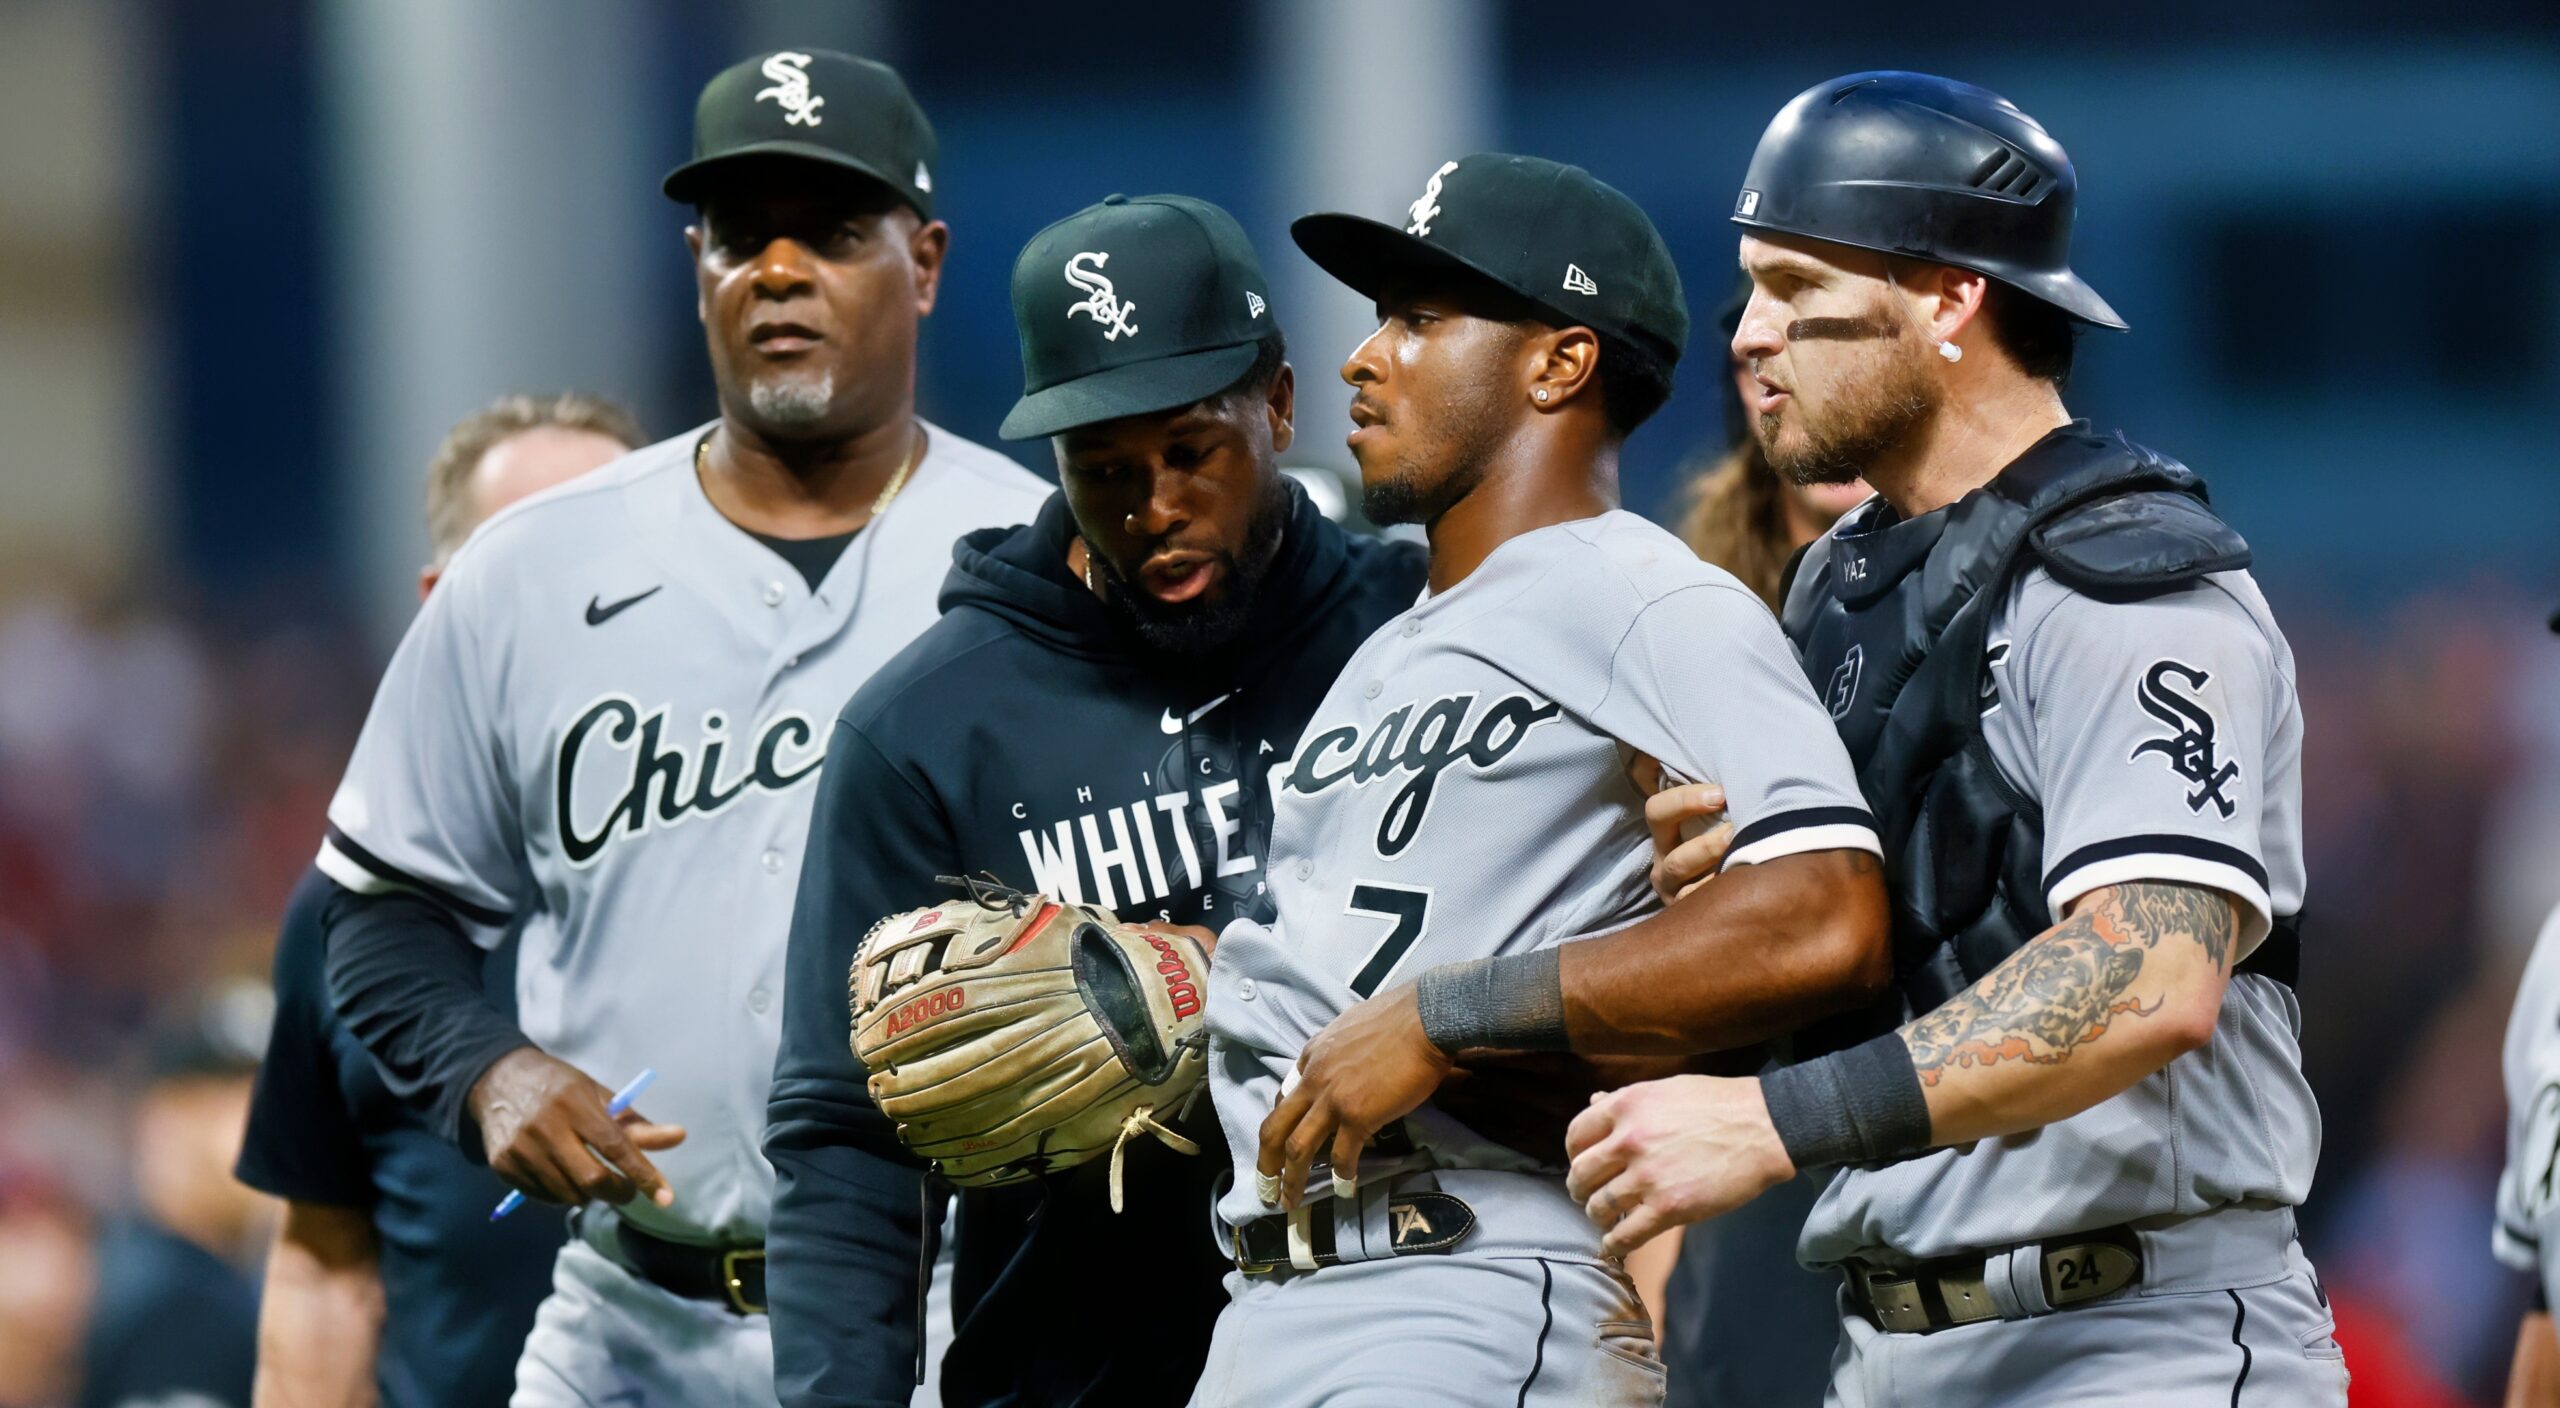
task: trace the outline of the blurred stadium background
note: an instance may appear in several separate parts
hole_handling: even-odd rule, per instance
[[[2338,1301],[2362,1402],[2494,1402],[2526,1289],[2486,1253],[2499,1145],[2498,1039],[2525,947],[2560,891],[2560,645],[2540,625],[2560,596],[2560,17],[2545,0],[2334,0],[2318,10],[2268,1],[1946,11],[1854,0],[1780,11],[1647,0],[1571,7],[1471,0],[708,5],[673,0],[0,0],[0,1025],[0,1283],[129,1203],[128,1112],[156,1039],[238,978],[256,979],[382,662],[413,604],[423,461],[447,424],[503,391],[587,388],[629,403],[658,436],[712,415],[675,209],[655,183],[683,154],[696,87],[735,57],[780,45],[838,46],[898,64],[939,128],[953,257],[923,353],[925,414],[985,442],[1019,385],[1004,277],[1014,250],[1044,223],[1110,191],[1189,191],[1233,208],[1262,247],[1303,382],[1301,458],[1344,468],[1334,367],[1367,313],[1292,252],[1285,221],[1317,205],[1394,212],[1443,156],[1490,146],[1580,161],[1645,204],[1673,243],[1702,326],[1729,289],[1732,190],[1765,118],[1806,83],[1856,67],[1925,67],[1995,87],[2041,117],[2072,151],[2084,179],[2079,266],[2135,326],[2085,342],[2072,404],[2190,462],[2245,534],[2301,662],[2311,880],[2305,1042],[2328,1133],[2306,1231]],[[1629,506],[1662,516],[1718,427],[1710,331],[1671,406],[1631,447]],[[0,1296],[0,1371],[59,1339],[76,1295]]]

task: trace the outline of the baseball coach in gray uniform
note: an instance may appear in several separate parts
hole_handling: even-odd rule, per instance
[[[733,1405],[775,1402],[760,1264],[773,1175],[758,1149],[779,1031],[785,941],[829,719],[862,682],[935,619],[935,592],[957,535],[1030,518],[1046,489],[1012,462],[919,420],[913,408],[917,324],[933,305],[947,232],[933,217],[932,131],[892,70],[839,54],[787,51],[748,61],[713,78],[697,106],[694,160],[668,176],[665,191],[700,214],[688,236],[721,417],[496,515],[466,545],[396,652],[336,797],[319,865],[340,888],[326,909],[335,1005],[397,1086],[430,1108],[437,1128],[537,1198],[585,1204],[519,1366],[515,1404]],[[522,922],[517,1024],[482,998],[475,950],[514,919]],[[607,1115],[608,1093],[646,1068],[658,1072],[644,1105],[682,1127]]]
[[[1801,1235],[1801,1259],[1846,1273],[1830,1400],[1836,1404],[2342,1404],[2347,1376],[2321,1289],[2294,1236],[2318,1148],[2318,1113],[2299,1066],[2295,922],[2304,894],[2299,815],[2301,727],[2291,654],[2247,568],[2248,548],[2208,507],[2201,479],[2167,457],[2069,418],[2060,395],[2077,325],[2124,326],[2067,264],[2076,175],[2058,143],[2006,99],[1961,82],[1886,71],[1818,84],[1781,110],[1757,148],[1734,210],[1753,294],[1734,342],[1759,380],[1755,427],[1775,466],[1804,483],[1864,476],[1879,492],[1806,552],[1785,595],[1783,620],[1848,747],[1882,832],[1894,907],[1895,1001],[1862,1029],[1798,1043],[1828,1053],[1753,1081],[1686,1076],[1604,1095],[1572,1129],[1573,1187],[1615,1249],[1741,1204],[1801,1168],[1840,1166]]]
[[[1381,325],[1344,364],[1368,515],[1427,528],[1430,572],[1423,598],[1364,642],[1312,714],[1278,783],[1268,869],[1274,915],[1229,923],[1215,952],[1208,1009],[1211,1091],[1235,1164],[1217,1213],[1238,1265],[1194,1402],[1199,1405],[1652,1404],[1664,1385],[1644,1309],[1563,1186],[1561,1140],[1523,1149],[1496,1141],[1431,1098],[1463,1054],[1485,1051],[1674,1054],[1742,1047],[1881,990],[1886,926],[1876,837],[1846,756],[1767,608],[1744,586],[1617,502],[1619,446],[1664,399],[1688,328],[1677,275],[1657,231],[1636,204],[1582,170],[1530,157],[1478,154],[1440,165],[1400,227],[1341,214],[1302,218],[1292,234],[1317,264],[1375,300]],[[1720,783],[1739,827],[1724,875],[1668,909],[1652,894],[1644,800],[1627,775],[1638,749],[1685,778]]]

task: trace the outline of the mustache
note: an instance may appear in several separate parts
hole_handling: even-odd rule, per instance
[[[1793,321],[1785,328],[1785,337],[1789,342],[1812,340],[1892,340],[1903,336],[1903,326],[1901,321],[1870,315],[1857,317],[1809,317]]]

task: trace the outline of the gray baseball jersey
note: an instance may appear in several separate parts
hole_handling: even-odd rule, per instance
[[[1648,881],[1651,842],[1626,765],[1638,749],[1684,778],[1720,783],[1739,832],[1727,864],[1747,864],[1814,849],[1879,848],[1845,751],[1768,609],[1736,581],[1644,518],[1620,511],[1532,531],[1502,544],[1466,579],[1386,624],[1352,657],[1274,778],[1275,812],[1267,867],[1275,919],[1234,921],[1222,934],[1210,985],[1211,1087],[1238,1175],[1218,1210],[1235,1224],[1272,1212],[1253,1191],[1259,1127],[1305,1042],[1355,1000],[1449,961],[1523,952],[1620,928],[1659,908]],[[1597,1260],[1599,1234],[1565,1192],[1559,1170],[1485,1142],[1427,1105],[1411,1119],[1423,1167],[1536,1173],[1468,1183],[1485,1240]]]
[[[1048,488],[1010,460],[936,428],[903,493],[853,540],[814,591],[782,558],[718,513],[692,468],[703,426],[496,514],[466,545],[395,653],[330,812],[321,868],[357,892],[407,887],[438,896],[492,938],[511,917],[524,917],[518,1020],[534,1042],[611,1087],[650,1067],[659,1073],[641,1108],[688,1129],[686,1143],[654,1158],[678,1194],[671,1209],[637,1201],[624,1214],[666,1236],[743,1241],[762,1237],[773,1176],[759,1149],[779,1029],[784,948],[829,721],[859,685],[933,621],[954,538],[973,529],[1029,520]]]
[[[2205,885],[2235,896],[2245,909],[2239,957],[2263,940],[2274,917],[2298,913],[2304,888],[2300,817],[2301,726],[2291,652],[2248,573],[2218,573],[2183,591],[2137,603],[2104,603],[2069,591],[2038,569],[2020,579],[1992,624],[1983,733],[2002,776],[2043,809],[2044,885],[2054,914],[2101,886],[2148,880]],[[1798,1250],[1809,1264],[1882,1254],[1929,1259],[2160,1215],[2189,1215],[2244,1202],[2298,1205],[2306,1195],[2319,1146],[2319,1114],[2300,1067],[2298,1002],[2291,988],[2264,976],[2234,976],[2212,1042],[2109,1100],[2038,1131],[1935,1151],[1888,1167],[1844,1169],[1817,1203]]]
[[[2493,1252],[2504,1265],[2531,1275],[2547,1289],[2560,1284],[2560,1260],[2545,1251],[2560,1251],[2560,1228],[2553,1227],[2560,1201],[2553,1196],[2556,1179],[2560,1179],[2560,910],[2556,910],[2541,930],[2520,983],[2505,1035],[2502,1064],[2507,1107],[2507,1155],[2497,1191]]]

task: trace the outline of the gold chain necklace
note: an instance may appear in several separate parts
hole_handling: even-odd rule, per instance
[[[870,506],[869,517],[873,520],[880,516],[902,490],[912,471],[919,462],[926,438],[922,428],[917,426],[911,442],[910,453]],[[707,473],[708,445],[714,431],[706,433],[697,443],[694,464],[698,478]]]

